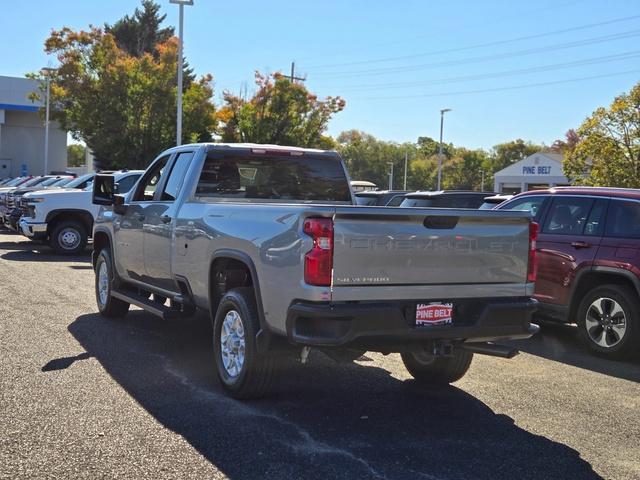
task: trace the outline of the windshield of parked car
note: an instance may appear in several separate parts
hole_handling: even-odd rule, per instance
[[[47,187],[47,186],[51,186],[62,180],[66,180],[66,178],[54,177],[45,180],[38,184],[38,186]]]
[[[94,174],[90,173],[76,178],[72,180],[65,185],[66,188],[85,188],[89,185],[88,181],[89,181],[93,178]]]
[[[9,187],[18,185],[18,184],[24,180],[24,178],[22,177],[18,177],[8,182],[4,185],[3,186]]]
[[[50,185],[50,186],[61,187],[65,186],[73,180],[73,178],[71,177],[67,177],[59,179],[58,180]]]
[[[276,153],[229,152],[211,151],[207,157],[197,186],[196,195],[200,197],[212,197],[230,199],[257,199],[302,202],[339,202],[348,204],[352,203],[348,180],[339,158],[330,156],[317,156],[305,153],[299,156]]]
[[[31,179],[20,185],[18,186],[23,187],[28,187],[40,185],[43,182],[49,178],[50,177],[36,177]]]

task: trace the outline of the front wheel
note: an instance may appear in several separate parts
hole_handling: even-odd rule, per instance
[[[63,254],[76,254],[84,250],[87,244],[87,232],[85,226],[74,220],[58,222],[51,231],[50,236],[50,245],[56,253]]]
[[[259,330],[259,324],[254,291],[250,288],[236,288],[225,293],[219,304],[213,324],[214,355],[218,376],[223,386],[234,398],[245,399],[261,397],[269,394],[274,378],[277,359],[273,356],[258,353],[256,346],[256,335]]]
[[[102,249],[98,255],[95,266],[95,287],[96,299],[99,311],[104,316],[110,318],[117,318],[124,317],[129,310],[130,304],[121,300],[110,296],[113,290],[114,276],[114,269],[108,249]]]
[[[451,356],[436,356],[429,354],[425,349],[418,349],[401,354],[404,365],[417,382],[428,384],[441,385],[452,383],[460,379],[465,375],[469,368],[474,354],[464,350],[454,349]]]
[[[613,358],[625,358],[637,353],[640,346],[640,312],[637,293],[629,287],[624,285],[604,285],[593,289],[586,294],[579,306],[577,320],[580,334],[584,342],[596,353]]]

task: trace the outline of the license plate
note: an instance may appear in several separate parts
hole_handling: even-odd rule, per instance
[[[433,302],[427,303],[418,303],[416,309],[416,314],[415,325],[420,327],[429,326],[435,326],[452,324],[452,319],[453,303]]]

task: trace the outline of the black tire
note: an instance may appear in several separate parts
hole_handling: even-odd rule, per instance
[[[104,317],[111,318],[121,318],[125,316],[129,310],[130,304],[119,299],[112,297],[111,293],[114,287],[114,279],[115,279],[113,266],[109,250],[105,248],[98,255],[95,266],[95,288],[96,300],[99,311]],[[107,278],[105,295],[103,295],[104,302],[101,298],[100,287],[100,280],[101,268],[106,268]]]
[[[87,231],[84,225],[80,222],[73,220],[67,220],[56,223],[50,233],[50,246],[56,253],[70,255],[76,254],[82,251],[86,248],[88,237]]]
[[[637,355],[640,351],[640,309],[638,303],[638,295],[633,289],[625,285],[604,284],[589,291],[582,300],[577,311],[577,322],[581,338],[591,350],[603,356],[611,358],[629,358]],[[614,310],[614,302],[621,308],[622,314],[610,315]],[[596,302],[605,315],[600,315],[597,307],[592,307]],[[620,329],[621,319],[624,319],[625,330]]]
[[[455,382],[463,377],[469,369],[474,354],[464,350],[454,349],[451,356],[433,356],[423,350],[404,352],[401,355],[404,365],[415,380],[421,383],[436,385],[444,385]]]
[[[259,354],[256,347],[256,335],[260,328],[254,292],[252,288],[243,287],[230,290],[223,295],[213,321],[213,337],[215,362],[218,376],[225,390],[233,397],[237,399],[246,399],[263,397],[269,394],[273,385],[275,375],[277,358],[270,355]],[[237,313],[242,324],[244,335],[244,360],[238,373],[232,375],[224,363],[221,341],[223,324],[227,315],[233,311]]]

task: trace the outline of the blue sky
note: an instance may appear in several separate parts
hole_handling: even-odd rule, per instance
[[[348,106],[331,121],[329,133],[335,135],[346,129],[360,129],[385,140],[415,141],[419,135],[438,136],[440,108],[452,108],[445,121],[445,140],[462,146],[488,148],[500,142],[518,138],[549,144],[570,128],[575,128],[596,108],[610,103],[614,96],[630,89],[640,78],[640,3],[636,0],[540,0],[530,3],[501,0],[440,2],[413,0],[331,0],[315,1],[195,0],[195,5],[185,9],[185,54],[197,73],[213,73],[217,99],[225,88],[237,92],[242,88],[253,89],[253,70],[289,72],[291,60],[296,60],[297,73],[307,76],[307,86],[320,96],[339,95],[345,98]],[[56,61],[44,54],[42,46],[52,27],[86,28],[88,24],[101,25],[133,11],[139,1],[32,0],[23,2],[3,1],[0,18],[0,75],[20,75]],[[161,0],[169,24],[177,25],[177,6]]]

